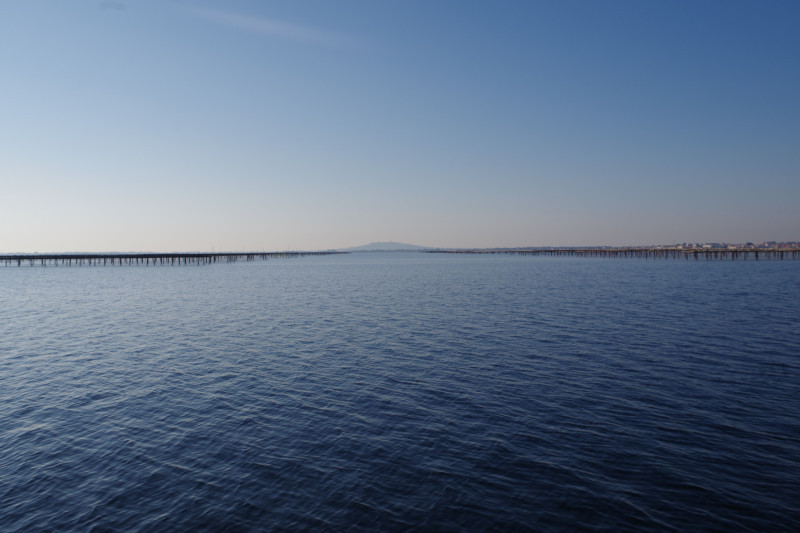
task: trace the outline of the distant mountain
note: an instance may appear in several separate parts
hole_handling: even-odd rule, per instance
[[[367,251],[415,251],[429,249],[428,247],[421,246],[396,242],[374,242],[365,245],[342,249],[342,251],[354,252]]]

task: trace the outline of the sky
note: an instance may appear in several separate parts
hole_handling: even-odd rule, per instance
[[[0,252],[317,250],[348,247],[376,241],[395,241],[438,247],[640,245],[691,242],[800,241],[800,1],[677,0],[505,1],[441,0],[217,0],[0,0]]]

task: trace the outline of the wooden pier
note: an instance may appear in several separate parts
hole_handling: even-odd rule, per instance
[[[239,261],[249,261],[299,257],[306,256],[339,254],[348,252],[326,251],[317,252],[228,252],[216,253],[212,252],[182,253],[115,253],[111,254],[97,253],[30,254],[0,255],[0,264],[7,266],[133,266],[139,265],[150,266],[206,265],[220,262],[231,263]]]
[[[722,249],[692,249],[631,247],[629,248],[545,248],[523,249],[496,249],[428,250],[424,253],[473,254],[503,254],[526,255],[559,256],[592,257],[620,258],[707,260],[782,260],[786,259],[793,260],[800,259],[800,248],[752,248]]]

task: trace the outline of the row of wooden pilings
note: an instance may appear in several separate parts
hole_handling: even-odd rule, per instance
[[[132,266],[140,265],[149,266],[166,265],[170,266],[187,265],[205,265],[219,262],[232,263],[239,261],[249,261],[297,257],[313,255],[327,255],[345,252],[325,251],[318,252],[234,252],[212,253],[132,253],[110,254],[24,254],[0,255],[0,262],[6,266]]]
[[[767,248],[729,249],[687,249],[665,248],[548,248],[546,249],[503,249],[481,250],[432,250],[427,253],[474,254],[503,254],[526,255],[566,256],[621,258],[670,259],[718,260],[722,259],[737,260],[756,260],[765,259],[769,260],[800,259],[800,248],[779,248],[771,249]]]

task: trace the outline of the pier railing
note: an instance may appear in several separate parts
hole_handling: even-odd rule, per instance
[[[173,266],[182,265],[203,265],[221,262],[230,263],[240,261],[249,261],[347,253],[334,251],[319,251],[315,252],[230,252],[210,253],[206,252],[188,253],[115,253],[111,254],[97,253],[32,254],[22,254],[0,255],[0,264],[7,266],[96,266],[169,265]]]

